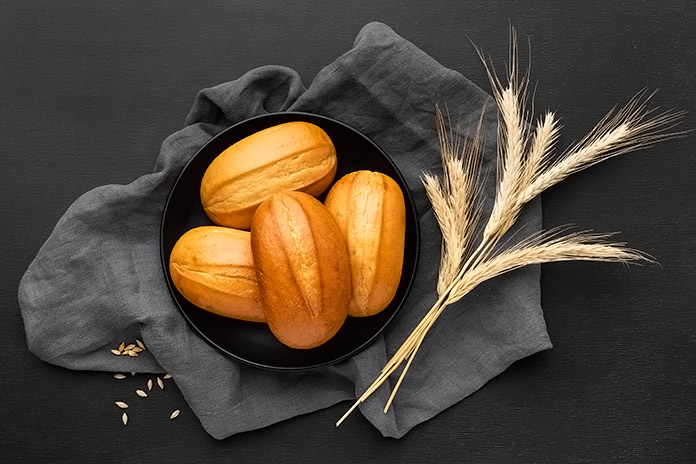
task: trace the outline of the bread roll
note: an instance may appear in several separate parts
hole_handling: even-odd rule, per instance
[[[250,243],[250,232],[214,226],[204,226],[189,230],[177,241],[170,256],[169,267],[174,285],[189,302],[203,309],[223,316],[250,321],[266,322],[253,262]]]
[[[232,145],[215,158],[204,174],[200,190],[201,202],[206,213],[215,224],[241,229],[249,229],[254,212],[260,203],[274,194],[290,190],[298,190],[316,196],[324,192],[333,180],[336,171],[337,161],[335,147],[326,133],[316,125],[307,122],[295,121],[271,127],[251,135]]]
[[[272,197],[261,204],[254,215],[251,228],[251,245],[266,316],[270,329],[279,341],[292,348],[307,349],[319,346],[335,335],[345,320],[351,293],[349,260],[344,239],[336,223],[326,208],[312,196],[299,192],[286,192]]]
[[[346,240],[350,259],[352,278],[352,295],[349,308],[349,315],[358,317],[374,315],[386,308],[393,298],[399,284],[403,265],[405,230],[405,207],[404,198],[400,188],[393,179],[381,173],[368,171],[358,171],[346,175],[336,182],[326,197],[325,205],[334,217]]]

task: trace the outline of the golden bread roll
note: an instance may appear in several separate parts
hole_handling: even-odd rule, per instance
[[[352,295],[349,308],[349,315],[358,317],[374,315],[386,308],[393,298],[399,284],[403,265],[405,232],[405,205],[402,191],[393,179],[381,173],[368,171],[358,171],[349,174],[338,180],[326,196],[325,205],[334,217],[346,240],[350,259],[352,279]]]
[[[204,226],[189,230],[179,238],[172,251],[169,263],[170,272],[174,285],[189,302],[207,311],[227,317],[257,322],[266,322],[252,257],[249,232],[216,226]]]
[[[200,194],[203,208],[212,221],[219,225],[248,230],[254,212],[260,203],[274,194],[290,190],[302,191],[314,196],[323,193],[333,180],[337,165],[336,150],[328,135],[318,126],[307,122],[295,121],[274,126],[253,134],[232,145],[215,158],[206,170],[201,183]]]
[[[254,215],[251,227],[251,245],[267,321],[271,330],[278,340],[291,348],[307,349],[317,347],[332,338],[341,327],[346,317],[351,292],[349,259],[344,239],[335,221],[324,205],[312,196],[301,192],[286,192],[272,197],[261,204]]]

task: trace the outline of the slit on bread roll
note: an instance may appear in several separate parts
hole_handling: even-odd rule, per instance
[[[350,259],[352,279],[352,295],[349,308],[349,315],[359,317],[377,314],[388,306],[395,294],[400,281],[403,263],[405,234],[405,205],[402,191],[393,179],[381,173],[369,171],[357,171],[340,178],[331,189],[326,197],[325,204],[334,217],[346,240]]]
[[[286,192],[272,196],[261,204],[254,215],[251,227],[251,245],[267,321],[272,332],[279,341],[292,348],[307,349],[322,345],[336,334],[346,318],[351,292],[349,259],[344,238],[329,211],[316,198],[301,192]]]
[[[212,161],[203,176],[200,189],[200,195],[203,208],[211,220],[218,225],[242,229],[249,229],[254,211],[263,200],[283,191],[302,191],[317,197],[326,190],[334,178],[337,165],[336,150],[329,136],[315,124],[299,121],[293,121],[268,128],[242,139],[225,150]]]
[[[213,226],[202,226],[190,230],[180,237],[172,251],[169,262],[170,273],[175,286],[189,302],[207,311],[227,317],[256,322],[266,322],[252,257],[249,232],[235,229]]]

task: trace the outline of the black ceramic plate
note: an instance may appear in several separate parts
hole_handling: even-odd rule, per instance
[[[246,120],[223,131],[201,148],[183,169],[168,198],[162,219],[160,245],[163,270],[174,300],[186,319],[197,333],[220,351],[238,360],[258,367],[281,370],[303,370],[327,365],[346,359],[368,346],[394,317],[405,298],[415,273],[419,246],[419,231],[413,201],[403,178],[395,166],[382,150],[365,136],[344,124],[326,117],[306,113],[286,112],[269,114]],[[338,165],[335,180],[350,172],[358,170],[373,170],[389,175],[398,183],[404,194],[406,206],[406,227],[404,264],[400,284],[391,305],[377,315],[365,318],[348,318],[340,330],[331,340],[317,348],[306,350],[292,349],[280,343],[265,324],[230,319],[204,311],[188,302],[173,285],[168,266],[171,251],[178,238],[191,228],[213,224],[204,212],[200,202],[199,189],[204,172],[215,157],[232,144],[256,132],[274,125],[297,120],[313,123],[322,128],[332,140],[337,150]]]

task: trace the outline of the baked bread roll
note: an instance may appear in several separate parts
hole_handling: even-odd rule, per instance
[[[331,183],[335,175],[337,163],[335,147],[326,133],[316,125],[307,122],[295,121],[271,127],[251,135],[232,145],[215,158],[206,171],[202,179],[200,193],[203,208],[212,221],[219,225],[241,229],[249,229],[254,211],[262,201],[277,193],[290,190],[299,190],[314,196],[321,194]]]
[[[189,230],[179,238],[172,251],[169,262],[170,273],[175,286],[189,302],[207,311],[227,317],[257,322],[266,322],[252,257],[249,232],[216,226],[204,226]]]
[[[351,263],[352,293],[349,309],[349,315],[358,317],[374,315],[386,308],[393,298],[399,284],[403,265],[405,232],[405,207],[404,198],[400,188],[393,179],[381,173],[368,171],[358,171],[349,174],[338,180],[326,196],[325,205],[334,217],[346,240]]]
[[[332,338],[341,327],[347,315],[351,292],[349,259],[344,239],[335,221],[324,205],[312,196],[301,192],[286,192],[272,197],[261,204],[254,215],[251,227],[251,245],[267,321],[272,332],[280,342],[292,348],[305,349],[317,347]]]

